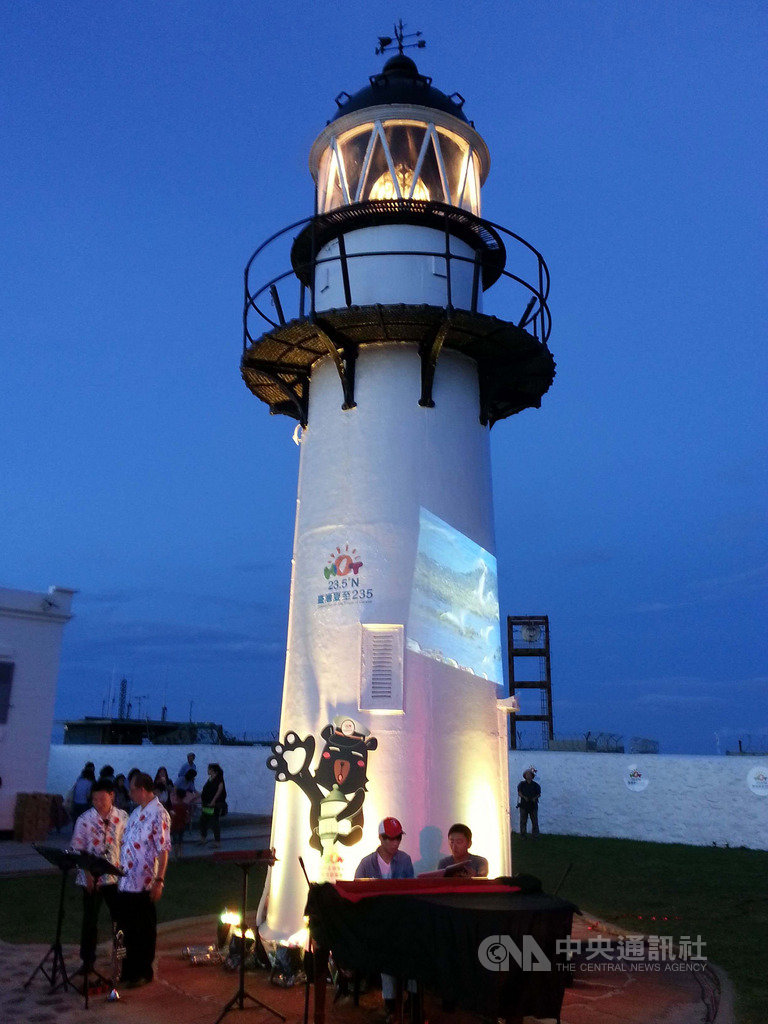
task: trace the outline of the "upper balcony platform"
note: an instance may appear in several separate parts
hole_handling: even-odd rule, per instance
[[[310,377],[314,363],[326,357],[333,358],[341,380],[343,408],[354,408],[354,368],[359,347],[370,344],[407,344],[417,349],[422,364],[420,404],[432,407],[432,386],[438,358],[443,347],[465,354],[477,363],[480,388],[480,420],[490,425],[525,408],[539,407],[555,376],[555,362],[546,344],[552,324],[548,307],[549,275],[544,259],[529,243],[504,227],[445,204],[412,200],[383,200],[357,204],[294,223],[267,239],[246,264],[242,374],[249,389],[275,412],[289,414],[306,426]],[[492,306],[504,309],[504,319],[482,311],[483,292],[495,283]]]

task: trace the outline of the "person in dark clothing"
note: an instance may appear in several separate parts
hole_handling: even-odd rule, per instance
[[[438,864],[438,870],[446,870],[446,875],[453,877],[459,876],[474,877],[487,877],[489,872],[488,862],[484,857],[468,852],[472,842],[472,833],[470,828],[462,823],[455,823],[450,828],[448,835],[448,841],[451,851],[450,855],[441,859]]]
[[[208,777],[202,789],[201,796],[201,816],[200,820],[201,844],[207,843],[208,826],[212,827],[215,847],[220,846],[220,818],[222,809],[226,799],[226,787],[224,782],[223,771],[219,763],[210,763],[208,767]]]
[[[517,789],[518,801],[517,805],[520,813],[520,834],[524,836],[527,832],[527,824],[530,817],[532,833],[535,836],[539,834],[538,819],[538,803],[541,793],[541,786],[534,781],[535,769],[529,768],[523,774],[523,780],[518,785]]]
[[[87,762],[77,779],[73,787],[72,794],[72,818],[74,822],[91,807],[91,789],[96,780],[94,766],[93,762]]]
[[[183,842],[184,834],[191,820],[191,794],[180,787],[176,787],[173,792],[171,798],[170,820],[172,851],[179,860],[183,856]]]
[[[158,768],[154,781],[154,790],[155,794],[161,803],[170,814],[171,808],[171,795],[174,788],[169,778],[167,770],[164,765]]]
[[[124,774],[120,773],[115,778],[115,807],[128,812],[131,808],[131,803],[128,789],[126,783],[126,778]]]

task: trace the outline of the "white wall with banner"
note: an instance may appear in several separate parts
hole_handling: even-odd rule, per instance
[[[510,750],[510,790],[514,828],[518,827],[515,792],[525,770],[533,765],[542,791],[539,806],[539,828],[544,833],[624,838],[658,842],[768,849],[768,757],[656,755]]]

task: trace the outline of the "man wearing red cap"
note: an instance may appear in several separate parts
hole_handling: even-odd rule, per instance
[[[378,830],[380,845],[376,851],[362,859],[355,872],[355,878],[398,879],[414,877],[414,869],[410,856],[398,848],[404,832],[400,821],[393,817],[386,817],[379,824]],[[386,1024],[392,1024],[395,1017],[397,985],[397,980],[393,975],[382,974],[382,996],[385,1002],[386,1016]],[[415,984],[409,980],[407,987],[411,991],[415,990]]]
[[[371,854],[363,858],[356,869],[355,878],[398,879],[415,877],[411,857],[399,848],[404,832],[398,818],[386,817],[380,822],[378,831],[380,842],[379,848]]]

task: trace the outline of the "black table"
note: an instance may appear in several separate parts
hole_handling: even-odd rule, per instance
[[[324,965],[331,950],[338,966],[363,973],[383,972],[403,978],[414,978],[425,989],[462,1008],[491,1017],[513,1020],[526,1014],[559,1019],[567,973],[557,967],[565,961],[556,955],[556,941],[570,936],[573,914],[578,909],[567,901],[541,893],[522,893],[507,886],[502,892],[487,891],[491,886],[461,884],[453,891],[412,894],[413,883],[389,882],[386,891],[351,903],[332,884],[311,885],[306,910],[317,963],[315,973],[315,1023],[324,1024]],[[481,964],[480,948],[487,950]]]

